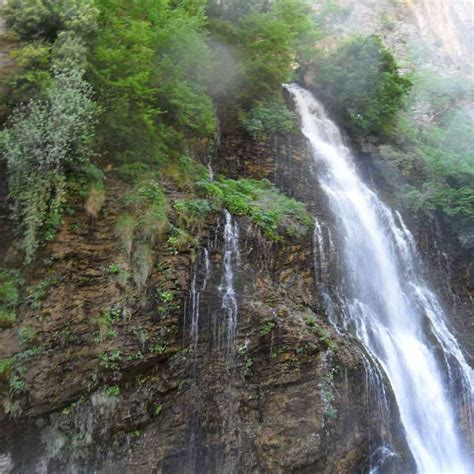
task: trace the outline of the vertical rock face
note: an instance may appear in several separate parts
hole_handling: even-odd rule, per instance
[[[124,282],[106,270],[117,261],[118,250],[114,230],[122,186],[110,175],[104,211],[93,224],[80,208],[67,219],[57,238],[43,250],[28,282],[30,298],[20,310],[21,325],[32,329],[35,341],[29,343],[11,328],[0,333],[1,357],[19,356],[27,390],[12,394],[2,381],[1,463],[13,472],[65,472],[69,470],[137,473],[172,472],[361,472],[383,460],[383,447],[388,441],[405,460],[404,470],[411,470],[404,441],[388,434],[399,432],[396,410],[387,395],[384,408],[379,406],[381,382],[367,366],[362,351],[351,338],[337,335],[329,324],[320,300],[319,282],[314,279],[313,235],[271,244],[244,218],[232,221],[239,227],[238,254],[231,257],[237,311],[235,340],[229,348],[228,322],[223,304],[226,265],[225,217],[216,216],[206,222],[197,253],[169,251],[161,242],[153,247],[154,262],[145,286],[139,289],[129,277]],[[228,175],[271,179],[287,192],[303,200],[318,215],[325,216],[325,205],[308,171],[308,154],[301,136],[283,137],[276,141],[251,142],[233,134],[223,136],[215,169],[225,168]],[[384,462],[385,472],[393,472],[389,462]]]
[[[415,15],[418,27],[422,33],[431,43],[439,42],[445,53],[454,60],[467,59],[471,58],[474,51],[474,37],[472,3],[468,1],[444,0],[433,1],[429,0],[404,0],[410,10]]]

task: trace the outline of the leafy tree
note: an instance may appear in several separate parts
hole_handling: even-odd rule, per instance
[[[210,27],[214,42],[217,46],[219,64],[222,68],[217,76],[219,81],[221,77],[227,78],[231,86],[223,89],[217,84],[213,90],[222,90],[223,99],[239,99],[246,109],[251,107],[253,103],[270,97],[280,90],[282,83],[288,81],[298,63],[306,61],[313,48],[317,32],[311,8],[305,0],[277,0],[273,2],[256,2],[251,5],[255,8],[244,8],[246,13],[238,17],[234,23],[222,19],[210,21]],[[233,74],[228,75],[229,65]]]
[[[92,148],[94,119],[96,108],[91,98],[91,88],[84,80],[80,71],[73,69],[54,72],[53,81],[42,99],[32,99],[25,105],[15,110],[10,120],[10,127],[3,131],[1,136],[4,153],[8,166],[10,192],[15,202],[15,214],[19,221],[23,230],[26,261],[31,260],[40,242],[51,237],[53,232],[60,223],[65,196],[66,176],[67,171],[79,169],[88,163]]]
[[[313,86],[329,105],[341,118],[350,131],[363,138],[371,135],[386,136],[392,134],[395,128],[397,114],[403,104],[404,99],[412,84],[409,79],[400,75],[395,59],[389,50],[385,48],[378,36],[355,37],[341,46],[336,52],[321,59],[315,66],[317,72],[313,82]]]
[[[278,134],[291,132],[295,130],[295,122],[296,118],[295,114],[288,110],[286,105],[281,98],[276,97],[264,102],[260,103],[251,109],[248,113],[242,112],[239,117],[240,122],[244,129],[255,139],[263,138],[269,134]]]
[[[132,3],[124,0],[97,0],[100,11],[99,22],[99,32],[93,46],[91,56],[90,80],[97,90],[105,112],[102,129],[103,146],[144,158],[158,159],[182,141],[184,135],[207,136],[213,132],[215,124],[213,106],[206,90],[207,69],[209,55],[204,30],[204,18],[202,13],[191,14],[194,9],[189,1],[183,6],[172,7],[165,1],[140,0]]]

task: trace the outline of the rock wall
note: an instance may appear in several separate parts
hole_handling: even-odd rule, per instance
[[[377,405],[377,384],[371,383],[363,353],[351,337],[337,335],[328,323],[313,275],[313,237],[271,244],[244,218],[240,219],[240,263],[234,270],[238,309],[238,325],[235,350],[229,352],[225,337],[226,325],[222,302],[223,248],[223,216],[215,216],[206,223],[196,252],[171,250],[162,240],[153,246],[153,263],[145,285],[140,289],[131,277],[123,279],[114,271],[114,264],[131,271],[118,245],[114,227],[125,185],[110,172],[107,179],[107,199],[102,213],[92,222],[78,202],[55,239],[39,253],[36,265],[28,275],[17,327],[0,332],[1,358],[16,357],[11,373],[25,382],[15,391],[2,379],[0,453],[5,472],[89,472],[93,469],[114,473],[197,472],[363,472],[378,461],[377,451],[387,440],[388,432],[398,433],[396,410],[390,405],[388,414]],[[223,135],[214,170],[225,170],[228,176],[270,178],[288,193],[305,201],[310,209],[323,215],[325,206],[311,176],[309,159],[302,137],[294,136],[256,143],[233,134]],[[192,314],[196,301],[192,283],[199,293],[199,327],[197,343],[190,335]],[[403,441],[395,435],[390,441],[400,454],[407,451]],[[206,279],[203,256],[206,249],[210,258],[209,274]],[[385,473],[396,469],[386,462]],[[167,191],[171,197],[178,192],[170,187]]]

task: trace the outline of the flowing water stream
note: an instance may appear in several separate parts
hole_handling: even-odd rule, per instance
[[[461,405],[470,414],[474,395],[473,372],[468,365],[456,340],[447,327],[442,307],[434,293],[428,288],[423,279],[414,240],[398,213],[392,211],[360,180],[349,149],[344,144],[340,131],[327,116],[323,108],[309,92],[296,85],[287,85],[287,89],[293,98],[301,120],[302,131],[308,140],[314,160],[318,182],[326,195],[335,221],[335,232],[344,274],[339,285],[342,302],[341,318],[332,322],[340,329],[354,332],[365,348],[370,358],[383,370],[395,396],[407,442],[420,473],[474,473],[474,466],[468,456],[466,442],[460,429],[457,413]],[[321,224],[316,220],[315,244],[322,255],[324,234]]]

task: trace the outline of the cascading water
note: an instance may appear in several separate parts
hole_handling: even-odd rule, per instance
[[[368,354],[384,371],[393,391],[397,403],[407,442],[420,473],[468,473],[474,471],[474,466],[467,454],[467,449],[457,423],[455,391],[463,391],[470,411],[474,394],[473,375],[454,337],[447,328],[442,308],[433,292],[427,288],[418,269],[418,259],[413,239],[398,213],[393,213],[359,178],[349,150],[344,144],[339,130],[327,117],[323,108],[309,92],[296,85],[287,85],[287,90],[291,93],[301,119],[302,131],[308,140],[317,169],[318,180],[328,199],[336,224],[336,232],[344,266],[342,318],[338,323],[340,329],[353,330],[364,346]],[[315,230],[315,238],[322,232],[320,227]]]
[[[198,288],[198,281],[199,271],[201,267],[198,260],[196,264],[191,283],[191,289],[190,293],[191,297],[191,324],[190,335],[194,351],[196,351],[198,343],[199,335],[200,311],[201,294],[206,290],[207,284],[210,274],[210,265],[209,250],[204,247],[202,257],[204,269],[204,275],[202,283]]]
[[[235,351],[238,308],[234,285],[234,265],[238,265],[240,260],[239,243],[239,229],[238,224],[233,222],[231,214],[225,209],[224,246],[223,270],[222,280],[219,289],[222,295],[222,309],[224,310],[227,332],[227,349],[230,355]]]

